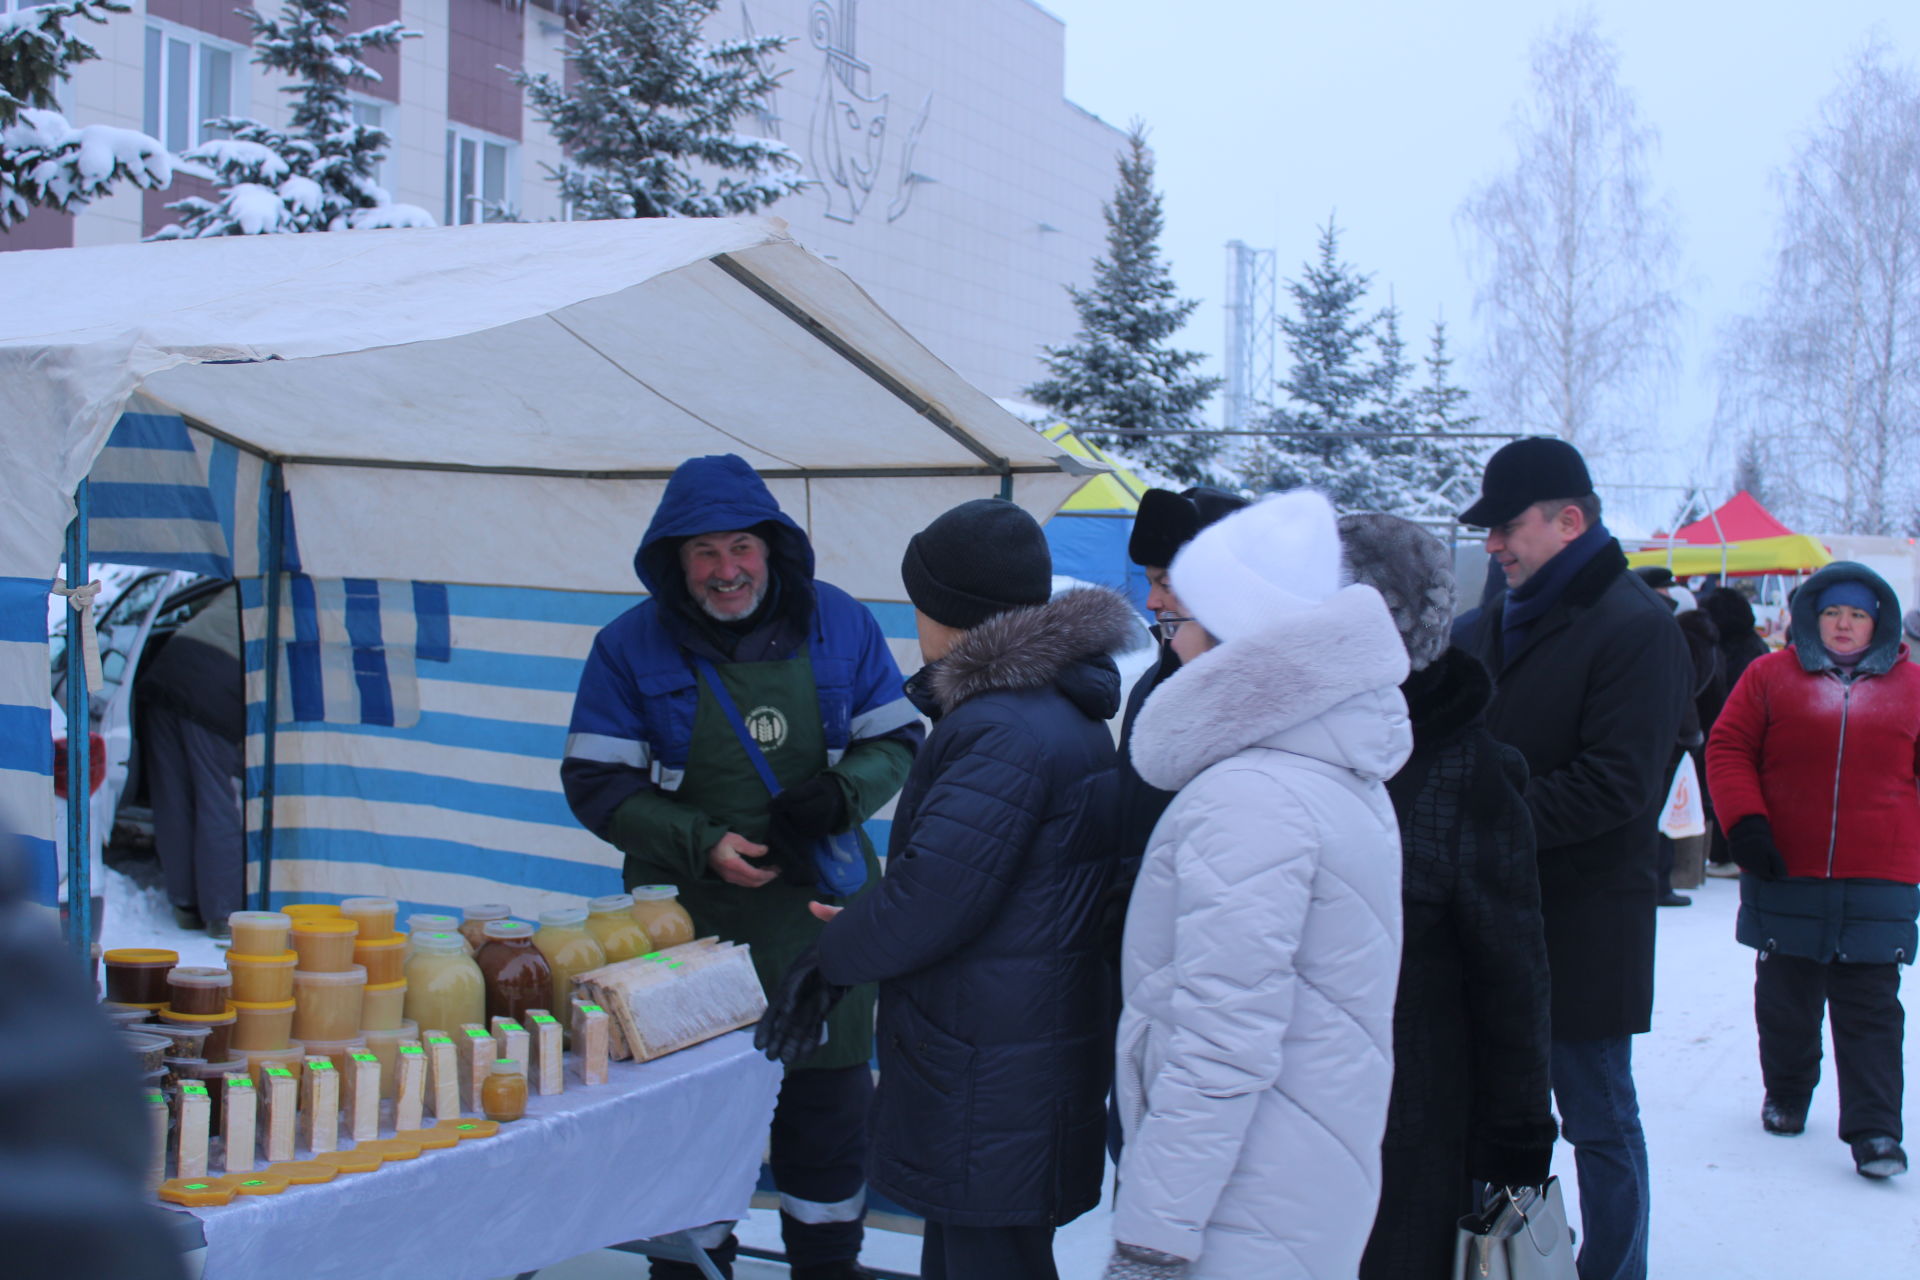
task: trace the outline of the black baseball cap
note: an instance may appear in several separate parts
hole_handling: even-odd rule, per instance
[[[1580,497],[1594,492],[1591,478],[1581,453],[1569,443],[1554,437],[1528,437],[1505,445],[1491,457],[1484,472],[1480,499],[1458,516],[1463,525],[1489,529],[1509,522],[1534,503],[1551,499]]]

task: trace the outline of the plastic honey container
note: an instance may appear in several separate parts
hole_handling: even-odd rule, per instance
[[[361,1030],[387,1031],[402,1026],[408,983],[402,980],[378,984],[370,983],[366,986],[361,1015]]]
[[[369,940],[363,936],[355,942],[352,961],[366,969],[370,986],[398,982],[404,978],[404,966],[408,951],[408,939],[394,933],[386,937]]]
[[[588,912],[582,907],[561,907],[540,912],[540,928],[534,938],[535,945],[547,961],[552,973],[553,1003],[547,1007],[551,1010],[571,1010],[572,976],[602,967],[606,962],[605,953],[584,925]]]
[[[631,959],[656,949],[649,936],[632,915],[634,900],[632,894],[622,893],[591,899],[586,924],[588,930],[601,945],[608,963]]]
[[[169,998],[167,973],[179,964],[179,954],[173,950],[128,948],[109,950],[104,953],[106,999],[111,1002],[148,1007],[163,1005]]]
[[[298,954],[291,950],[263,954],[241,953],[237,949],[228,954],[227,960],[232,979],[232,997],[235,1001],[251,1003],[273,1003],[295,998],[293,974],[298,964]]]
[[[476,953],[484,943],[484,925],[490,921],[505,919],[512,913],[506,904],[492,903],[474,905],[464,908],[462,921],[457,929],[466,941],[469,954]]]
[[[192,1014],[163,1009],[157,1015],[162,1026],[205,1027],[209,1033],[203,1044],[202,1053],[206,1061],[221,1062],[231,1058],[231,1039],[236,1020],[235,1012],[229,1008],[218,1014]]]
[[[293,918],[282,911],[241,911],[229,914],[228,921],[231,932],[231,951],[254,956],[272,955],[287,951]]]
[[[288,1048],[290,1042],[297,1001],[289,1001],[253,1003],[235,1001],[233,1007],[237,1019],[231,1042],[234,1050],[271,1050]]]
[[[229,971],[221,968],[179,966],[169,971],[167,979],[169,990],[169,1007],[173,1012],[191,1014],[216,1014],[224,1012],[229,1004],[232,979]]]
[[[486,1024],[485,982],[460,933],[413,935],[414,953],[406,965],[407,988],[403,1014],[423,1031],[457,1032],[464,1024]]]
[[[299,958],[299,969],[311,973],[344,971],[353,965],[354,946],[357,939],[357,927],[352,921],[343,919],[296,920],[291,930],[292,945]]]
[[[654,949],[661,950],[695,940],[695,931],[690,917],[677,898],[677,889],[671,885],[636,886],[631,892],[635,902],[631,912],[651,941]]]
[[[366,970],[359,966],[349,966],[338,972],[299,969],[294,972],[296,1009],[293,1022],[293,1037],[303,1041],[336,1041],[355,1036],[360,1028],[366,977]]]
[[[318,903],[301,903],[284,906],[279,910],[297,922],[303,919],[341,918],[341,912],[338,904]]]
[[[165,1056],[168,1060],[204,1060],[206,1043],[212,1032],[207,1026],[167,1023],[151,1024],[152,1033],[162,1037],[169,1043]]]
[[[358,937],[362,940],[379,940],[394,936],[397,905],[394,899],[381,897],[353,897],[342,900],[339,911],[343,917],[352,921],[358,926]]]
[[[410,1021],[404,1021],[393,1030],[365,1029],[362,1034],[366,1049],[380,1061],[381,1097],[392,1098],[396,1093],[395,1073],[400,1043],[419,1038],[417,1025]]]

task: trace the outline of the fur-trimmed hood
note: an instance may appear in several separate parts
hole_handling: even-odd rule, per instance
[[[1132,741],[1133,761],[1143,780],[1164,790],[1177,790],[1209,767],[1254,746],[1288,751],[1344,767],[1374,782],[1391,776],[1409,756],[1412,738],[1405,703],[1398,687],[1409,673],[1409,660],[1396,625],[1378,591],[1353,584],[1310,608],[1284,615],[1263,630],[1215,648],[1187,664],[1157,688],[1141,711]]]
[[[908,680],[906,693],[924,712],[936,719],[975,697],[992,692],[1036,689],[1055,685],[1093,719],[1110,719],[1120,705],[1119,675],[1108,653],[1133,648],[1140,635],[1133,607],[1123,596],[1105,587],[1084,587],[1058,593],[1045,604],[1008,610],[963,633],[949,653]]]
[[[1885,580],[1867,566],[1852,561],[1835,561],[1815,573],[1795,593],[1790,612],[1790,636],[1793,650],[1805,671],[1816,674],[1839,669],[1819,637],[1819,598],[1829,588],[1844,581],[1862,584],[1872,591],[1878,603],[1873,636],[1855,670],[1858,676],[1884,675],[1900,660],[1903,647],[1902,621],[1897,598]]]

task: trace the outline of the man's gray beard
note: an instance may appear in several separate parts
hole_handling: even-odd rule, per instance
[[[702,611],[713,620],[725,623],[742,621],[757,611],[765,598],[768,585],[761,583],[754,591],[750,607],[737,614],[724,614],[713,608],[708,597],[702,594],[697,603]]]

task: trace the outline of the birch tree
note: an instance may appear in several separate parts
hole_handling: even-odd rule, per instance
[[[1650,188],[1649,159],[1657,145],[1657,131],[1642,122],[1632,95],[1620,82],[1618,53],[1590,12],[1562,22],[1532,46],[1530,97],[1517,108],[1511,127],[1517,151],[1513,167],[1473,191],[1458,213],[1472,235],[1475,308],[1484,328],[1478,378],[1491,426],[1520,433],[1556,435],[1625,471],[1653,439],[1651,426],[1665,380],[1675,367],[1674,328],[1682,310],[1673,285],[1678,250],[1671,212]]]

